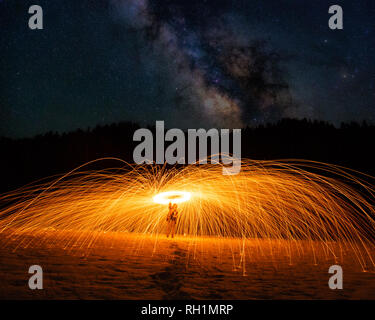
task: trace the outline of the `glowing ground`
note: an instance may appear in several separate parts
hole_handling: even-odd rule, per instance
[[[342,252],[342,257],[336,261],[332,256],[326,255],[320,244],[316,243],[315,253],[317,264],[313,264],[311,245],[298,240],[290,248],[285,241],[267,240],[248,240],[244,243],[237,240],[220,240],[209,238],[191,239],[180,237],[174,240],[167,240],[162,236],[156,241],[155,237],[118,233],[97,234],[96,240],[89,250],[80,248],[78,241],[73,248],[68,250],[61,247],[54,231],[46,231],[44,241],[38,246],[38,239],[23,235],[26,244],[33,240],[33,245],[25,248],[19,238],[10,239],[15,235],[0,234],[0,299],[195,299],[375,299],[375,272],[362,272],[353,253],[348,250]],[[344,271],[344,289],[333,291],[328,288],[328,267],[336,263],[340,264]],[[42,266],[44,273],[44,290],[28,290],[28,267],[35,264]],[[77,240],[81,235],[72,232],[69,236]],[[245,259],[240,258],[244,247]],[[246,267],[246,277],[242,274]]]

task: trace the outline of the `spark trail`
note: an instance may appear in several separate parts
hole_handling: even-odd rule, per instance
[[[242,168],[238,175],[224,176],[220,165],[204,164],[170,168],[154,165],[134,166],[121,162],[122,168],[91,171],[83,170],[90,162],[49,183],[31,185],[1,196],[0,231],[22,239],[25,234],[31,234],[42,242],[47,231],[52,230],[58,234],[57,238],[67,246],[73,246],[75,241],[68,232],[80,233],[79,240],[81,248],[89,247],[95,240],[95,234],[103,232],[124,232],[158,237],[165,231],[168,196],[177,199],[180,213],[175,233],[194,239],[208,236],[219,241],[227,238],[245,240],[254,239],[260,243],[265,239],[293,242],[303,240],[313,246],[318,241],[328,253],[336,255],[337,248],[348,248],[356,253],[358,261],[363,267],[368,261],[374,266],[371,252],[374,242],[374,189],[371,182],[373,178],[342,167],[305,160],[264,161],[242,160]]]

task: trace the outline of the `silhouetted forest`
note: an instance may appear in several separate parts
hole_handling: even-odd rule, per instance
[[[133,132],[141,126],[134,123],[124,122],[111,125],[99,126],[93,129],[82,130],[61,134],[50,132],[30,138],[18,139],[0,138],[2,177],[0,187],[1,192],[10,190],[39,179],[56,174],[64,173],[88,161],[104,157],[114,157],[133,162],[133,151],[138,142],[133,142]],[[242,157],[256,159],[280,159],[293,158],[314,160],[343,165],[375,176],[375,154],[372,149],[375,135],[375,126],[365,123],[346,123],[337,128],[327,122],[303,120],[284,119],[276,123],[254,128],[246,127],[242,132]]]

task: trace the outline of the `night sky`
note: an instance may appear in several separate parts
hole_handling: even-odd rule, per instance
[[[285,117],[319,119],[338,125],[344,121],[375,121],[375,0],[342,1],[260,0],[223,1],[187,0],[56,0],[52,1],[0,0],[0,135],[15,137],[30,136],[52,130],[60,132],[123,121],[135,121],[143,126],[154,124],[155,120],[166,120],[166,126],[183,128],[212,127],[234,128],[276,121]],[[33,4],[40,4],[44,11],[44,30],[29,30],[28,25],[28,7]],[[342,5],[344,12],[344,30],[330,30],[328,26],[328,7],[335,4]]]

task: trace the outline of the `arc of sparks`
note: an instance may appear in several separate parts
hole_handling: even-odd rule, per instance
[[[83,171],[73,171],[51,183],[32,185],[0,196],[0,232],[9,232],[21,239],[24,233],[30,233],[42,241],[47,230],[53,230],[61,235],[60,241],[66,241],[67,246],[74,244],[66,231],[82,232],[80,247],[91,245],[97,232],[130,232],[135,234],[156,235],[163,233],[166,227],[166,209],[154,204],[180,203],[181,215],[176,226],[176,234],[185,234],[191,237],[212,236],[219,240],[227,238],[248,239],[270,239],[294,241],[305,240],[312,245],[318,241],[331,251],[333,241],[356,252],[361,260],[365,255],[373,261],[371,252],[375,242],[375,197],[374,178],[346,168],[307,160],[261,161],[243,159],[240,173],[232,176],[224,176],[220,165],[205,164],[170,168],[154,165],[132,166],[117,170]],[[28,241],[26,236],[22,241]]]

